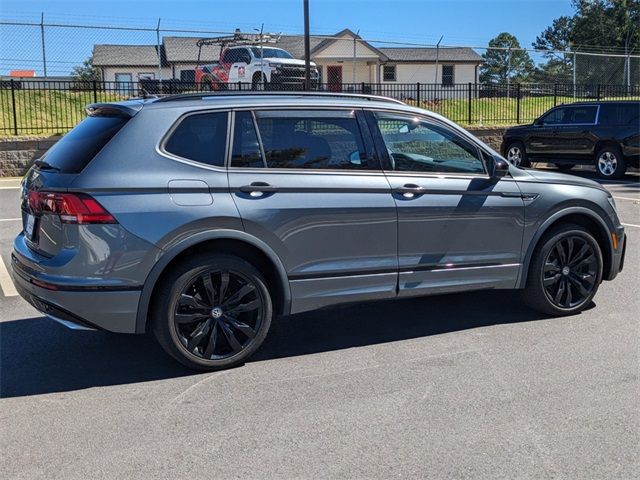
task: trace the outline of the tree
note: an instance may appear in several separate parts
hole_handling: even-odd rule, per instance
[[[564,79],[565,80],[571,78],[573,67],[573,56],[569,53],[561,53],[571,51],[571,34],[573,26],[573,17],[561,16],[553,21],[552,25],[544,30],[531,45],[537,50],[546,51],[542,55],[548,60],[539,67],[537,67],[533,77],[538,81],[543,82],[557,82]]]
[[[93,66],[93,58],[92,56],[83,61],[82,65],[74,67],[72,71],[72,77],[77,81],[92,81],[101,79],[100,70],[96,67]]]
[[[533,46],[542,50],[556,49],[577,52],[607,53],[622,55],[639,55],[640,48],[640,0],[573,0],[575,14],[571,17],[560,17],[537,38]],[[622,57],[576,55],[576,67],[578,83],[614,83],[621,84],[626,83],[628,70],[632,85],[640,82],[640,77],[637,59],[628,60]],[[566,72],[567,67],[573,69],[573,56],[552,55],[550,51],[546,63],[537,71],[549,74]]]
[[[481,66],[480,71],[480,81],[484,83],[507,83],[507,81],[516,82],[526,81],[534,68],[533,62],[530,57],[527,51],[521,49],[521,47],[516,37],[509,33],[503,32],[494,38],[489,42],[487,51],[483,55],[484,62]]]

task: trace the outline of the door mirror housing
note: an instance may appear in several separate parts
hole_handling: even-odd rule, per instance
[[[498,180],[506,176],[509,172],[509,162],[503,158],[498,156],[493,156],[492,163],[490,171],[490,175],[492,179]]]
[[[542,117],[540,117],[535,120],[533,124],[535,126],[540,126],[544,125],[544,121],[543,121]]]

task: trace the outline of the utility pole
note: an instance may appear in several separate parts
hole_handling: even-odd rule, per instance
[[[304,10],[304,29],[305,71],[305,90],[308,91],[311,89],[310,62],[310,45],[309,22],[309,0],[303,0]]]
[[[355,86],[356,80],[356,62],[357,38],[359,34],[359,29],[356,33],[356,35],[353,40],[353,51],[352,72],[352,82]]]

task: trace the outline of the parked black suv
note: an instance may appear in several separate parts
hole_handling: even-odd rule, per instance
[[[513,165],[527,167],[538,161],[556,164],[561,170],[568,170],[577,164],[594,164],[598,175],[603,178],[619,178],[623,176],[629,164],[637,166],[640,161],[640,101],[610,101],[608,102],[583,102],[557,106],[542,115],[533,124],[513,127],[505,132],[502,144],[502,153]]]

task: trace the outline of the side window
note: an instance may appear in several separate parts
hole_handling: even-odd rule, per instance
[[[164,148],[167,152],[183,158],[215,166],[224,166],[227,131],[227,112],[217,112],[215,113],[195,114],[184,117],[180,122],[166,142]]]
[[[238,49],[227,49],[224,53],[222,61],[224,63],[229,63],[233,64],[233,63],[237,62],[238,53]]]
[[[637,123],[640,116],[640,104],[635,104],[629,103],[627,104],[604,104],[600,106],[599,123],[605,125],[629,125],[633,123]]]
[[[356,117],[354,111],[308,111],[293,110],[289,111],[256,111],[256,119],[265,155],[266,167],[273,168],[326,169],[379,170],[377,162],[367,157]]]
[[[248,50],[246,49],[239,49],[238,54],[237,62],[250,63],[251,61],[251,56]]]
[[[234,133],[231,163],[231,167],[258,168],[263,168],[265,165],[261,152],[257,134],[251,112],[244,111],[240,111],[235,113]]]
[[[481,174],[485,172],[484,164],[480,158],[478,149],[472,144],[455,132],[437,124],[428,122],[419,118],[382,113],[377,113],[376,117],[378,126],[388,151],[394,171],[406,171],[444,173],[462,173]]]
[[[543,116],[541,119],[541,123],[544,125],[554,125],[563,123],[564,118],[567,113],[568,108],[556,108]]]
[[[564,117],[562,123],[565,124],[590,124],[595,123],[596,116],[597,112],[597,107],[593,106],[579,106],[577,107],[571,107],[567,109],[567,113]]]
[[[455,65],[442,65],[442,86],[453,86],[455,81]]]

